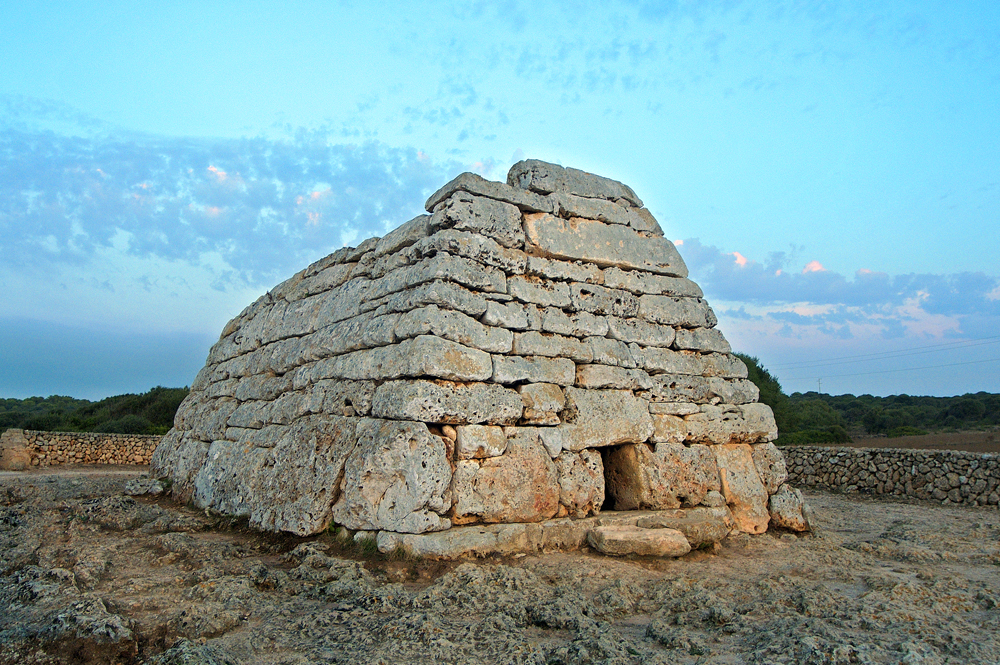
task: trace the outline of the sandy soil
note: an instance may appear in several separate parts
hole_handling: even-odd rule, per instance
[[[937,450],[953,450],[982,453],[1000,453],[1000,432],[994,431],[983,431],[979,432],[966,432],[931,434],[919,436],[911,436],[891,438],[883,437],[857,437],[851,443],[838,445],[860,448],[895,448]]]
[[[996,508],[959,508],[809,492],[819,527],[817,534],[801,537],[787,533],[730,537],[716,550],[694,552],[678,560],[606,558],[586,551],[447,564],[368,555],[329,536],[307,539],[259,534],[228,520],[174,505],[166,499],[124,497],[121,490],[136,470],[90,468],[0,476],[0,663],[556,663],[895,663],[1000,663],[1000,515]]]

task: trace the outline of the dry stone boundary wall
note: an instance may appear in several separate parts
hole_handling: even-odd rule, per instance
[[[463,173],[429,198],[427,211],[386,235],[334,252],[262,296],[225,327],[153,459],[153,473],[171,477],[176,499],[247,518],[258,527],[306,535],[337,524],[356,531],[421,535],[467,525],[537,524],[554,519],[583,519],[602,510],[698,510],[728,528],[759,534],[771,523],[801,523],[801,497],[784,484],[784,464],[771,441],[776,435],[772,414],[716,325],[716,317],[672,244],[632,190],[620,182],[529,159],[512,167],[506,184]],[[609,549],[619,531],[597,535]],[[630,522],[593,528],[646,529]]]
[[[780,448],[785,457],[790,482],[802,487],[816,487],[843,492],[860,492],[878,495],[903,496],[946,503],[979,506],[1000,504],[1000,456],[990,453],[976,453],[961,451],[932,451],[905,449],[887,449],[800,446],[785,446]]]
[[[54,432],[10,429],[3,433],[2,449],[25,451],[30,458],[29,465],[42,467],[66,464],[93,464],[148,465],[162,435],[142,435],[107,433]]]

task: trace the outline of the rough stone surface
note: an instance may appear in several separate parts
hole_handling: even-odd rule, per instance
[[[676,557],[682,556],[691,551],[691,546],[682,532],[676,529],[664,528],[647,529],[633,526],[599,526],[588,532],[588,542],[595,549],[604,554],[615,556],[633,555],[646,556]]]
[[[809,512],[807,506],[800,490],[791,487],[784,483],[769,499],[769,513],[773,524],[779,527],[801,532],[812,530],[808,517]]]
[[[453,521],[458,524],[480,521],[488,523],[538,522],[553,517],[559,509],[560,495],[557,469],[532,429],[521,429],[516,437],[509,440],[504,455],[483,460],[465,460],[457,462],[452,489],[454,497]]]
[[[578,453],[563,452],[555,460],[559,478],[561,513],[567,513],[574,517],[581,518],[600,511],[605,499],[605,477],[601,454],[594,450],[585,450]]]
[[[357,444],[346,462],[341,495],[333,507],[333,518],[338,523],[355,530],[386,530],[407,533],[419,533],[444,529],[452,525],[443,515],[451,506],[450,486],[452,473],[445,445],[441,438],[433,435],[423,423],[363,419],[358,425]]]
[[[647,509],[658,510],[678,508],[682,506],[692,507],[701,503],[709,491],[720,490],[719,470],[715,456],[710,447],[701,445],[686,447],[681,444],[659,443],[653,449],[643,444],[618,446],[607,453],[605,464],[609,501],[615,510],[628,510]]]
[[[636,207],[642,207],[642,202],[630,187],[614,180],[572,168],[568,168],[538,160],[529,159],[518,162],[509,171],[507,181],[509,185],[536,192],[547,194],[555,192],[562,192],[582,197],[615,201],[621,199]]]
[[[640,528],[669,528],[681,531],[693,549],[719,542],[729,534],[734,524],[731,512],[726,505],[716,507],[703,506],[694,508],[663,511],[651,516],[639,518],[636,523]]]
[[[467,425],[456,427],[455,450],[456,459],[460,460],[469,459],[479,459],[503,455],[507,448],[507,438],[502,428],[497,426]]]
[[[616,267],[627,270],[642,270],[677,277],[687,277],[687,268],[671,241],[658,236],[645,237],[627,227],[578,218],[566,220],[554,216],[539,213],[525,216],[526,248],[545,257],[574,261],[579,260],[595,264],[601,267]]]
[[[745,444],[725,444],[710,447],[716,455],[722,492],[732,513],[736,525],[741,531],[754,534],[763,533],[767,528],[770,518],[767,506],[768,494],[755,469],[750,446]]]
[[[775,494],[780,486],[786,482],[788,476],[784,457],[773,443],[767,443],[752,445],[752,457],[759,476],[769,496]]]
[[[350,529],[385,546],[440,553],[496,553],[581,547],[594,525],[637,528],[638,508],[717,510],[712,519],[683,513],[698,546],[718,538],[728,500],[735,529],[756,533],[766,526],[767,496],[782,487],[781,453],[768,443],[776,437],[773,416],[715,324],[718,320],[672,244],[632,190],[615,180],[529,159],[512,167],[506,183],[491,182],[473,174],[460,175],[428,199],[427,211],[382,237],[334,252],[278,285],[228,322],[150,463],[175,499],[249,520],[254,526],[304,535],[337,526]],[[32,439],[27,446],[32,466],[86,460],[86,451],[56,449]],[[630,507],[627,516],[585,527],[610,502]],[[506,524],[504,528],[474,527],[450,536],[451,525]],[[746,455],[725,452],[736,444],[753,444]],[[672,528],[662,521],[655,530],[659,539]]]

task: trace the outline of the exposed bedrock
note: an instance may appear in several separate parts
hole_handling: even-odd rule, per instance
[[[674,246],[634,192],[620,182],[557,165],[527,159],[511,168],[506,184],[463,173],[430,196],[423,213],[386,235],[334,252],[275,287],[227,324],[152,459],[153,472],[171,479],[174,498],[231,515],[245,516],[258,528],[310,535],[333,525],[379,534],[380,544],[451,548],[468,542],[470,553],[523,547],[575,548],[588,542],[576,526],[598,518],[602,509],[655,511],[642,522],[617,522],[589,538],[592,545],[610,553],[658,552],[667,556],[724,537],[731,529],[758,534],[770,525],[807,530],[801,496],[789,487],[772,415],[716,325],[717,319]],[[433,546],[414,538],[472,528]]]

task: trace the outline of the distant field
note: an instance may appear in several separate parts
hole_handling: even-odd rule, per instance
[[[985,432],[963,432],[900,437],[896,438],[876,437],[857,437],[851,443],[841,444],[824,444],[827,445],[841,445],[862,448],[898,448],[940,450],[953,450],[984,453],[1000,453],[1000,431],[987,431]]]

